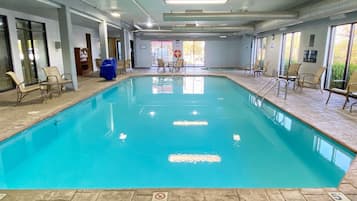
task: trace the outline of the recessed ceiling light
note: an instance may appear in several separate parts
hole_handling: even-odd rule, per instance
[[[225,35],[220,35],[219,38],[227,38],[227,36]]]
[[[111,15],[114,17],[120,17],[121,16],[119,12],[114,12],[116,11],[112,12],[111,11]]]
[[[168,4],[224,4],[228,1],[226,0],[165,0],[165,3]]]

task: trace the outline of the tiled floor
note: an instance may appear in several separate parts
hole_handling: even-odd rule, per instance
[[[331,200],[326,192],[342,191],[351,200],[357,200],[357,160],[355,160],[338,189],[221,189],[217,190],[211,189],[171,189],[139,190],[116,190],[80,191],[71,190],[65,191],[6,191],[0,192],[7,194],[3,200],[95,200],[99,201],[110,200],[151,200],[153,191],[169,191],[168,200],[250,200],[254,201],[265,200],[284,200],[288,201],[293,200]],[[310,89],[299,90],[294,91],[289,87],[287,100],[276,96],[274,92],[270,92],[265,98],[298,118],[304,121],[353,150],[357,153],[357,105],[351,114],[348,109],[342,110],[341,108],[344,100],[343,96],[335,95],[334,94],[328,106],[324,105],[328,94],[326,91],[322,95],[318,90]],[[46,118],[83,99],[130,76],[157,74],[157,71],[143,70],[138,70],[131,73],[119,76],[116,81],[106,82],[100,78],[94,77],[81,77],[79,80],[79,90],[75,92],[66,92],[60,97],[56,97],[47,101],[43,104],[38,93],[34,93],[25,98],[23,103],[16,106],[15,101],[16,95],[14,90],[2,93],[0,93],[0,140],[5,139],[39,121]],[[248,89],[255,92],[271,78],[264,77],[254,78],[246,72],[240,71],[222,71],[212,72],[196,69],[187,70],[185,74],[206,75],[224,75],[237,82]]]

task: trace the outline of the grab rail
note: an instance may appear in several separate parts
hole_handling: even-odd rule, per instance
[[[262,101],[264,100],[267,94],[277,86],[277,96],[279,96],[281,91],[281,82],[283,82],[285,90],[284,91],[284,100],[286,100],[287,96],[287,92],[288,82],[286,79],[274,78],[265,83],[256,93],[256,97],[260,96],[259,97],[261,98],[259,100]],[[255,99],[257,100],[259,99],[258,98]]]

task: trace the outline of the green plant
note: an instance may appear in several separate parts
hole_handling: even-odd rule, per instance
[[[344,76],[345,64],[343,63],[334,63],[332,67],[331,77],[331,81],[336,80],[342,80]],[[349,69],[347,80],[348,80],[353,71],[356,71],[357,69],[357,64],[350,64]],[[330,85],[331,88],[337,87],[338,88],[342,88],[343,86],[343,82],[331,82]]]

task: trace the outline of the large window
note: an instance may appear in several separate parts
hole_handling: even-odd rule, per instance
[[[158,59],[163,59],[165,63],[166,62],[172,62],[173,58],[173,42],[171,41],[151,41],[152,57],[152,66],[158,66],[157,58]]]
[[[39,79],[39,74],[42,74],[42,68],[49,66],[48,57],[48,50],[47,45],[45,28],[45,24],[36,22],[28,21],[29,20],[16,19],[16,24],[18,40],[18,47],[20,52],[20,56],[24,78],[24,81],[26,85],[37,83]]]
[[[204,62],[205,50],[204,52],[205,46],[205,42],[203,41],[183,41],[183,57],[186,66],[204,66]]]
[[[264,65],[265,55],[266,57],[266,52],[267,38],[265,37],[261,38],[257,38],[256,41],[256,58],[255,63],[258,63],[258,65],[262,66]]]
[[[353,71],[357,70],[357,23],[351,23],[337,26],[333,26],[331,29],[329,55],[328,61],[327,80],[325,87],[330,88],[334,87],[344,89]]]
[[[12,67],[10,49],[9,36],[8,32],[7,21],[5,16],[0,16],[0,91],[2,91],[10,89],[14,87],[12,82],[10,78],[4,74],[8,71],[13,71]]]
[[[281,53],[281,57],[280,74],[283,74],[288,71],[287,70],[290,64],[293,64],[298,62],[299,50],[300,44],[300,40],[301,32],[295,32],[291,33],[287,33],[283,34],[283,47]]]

